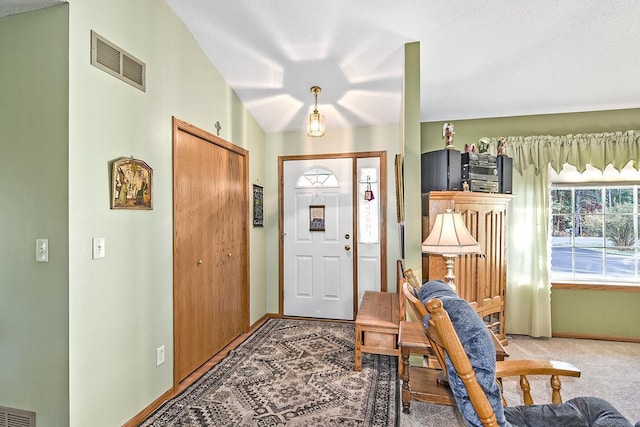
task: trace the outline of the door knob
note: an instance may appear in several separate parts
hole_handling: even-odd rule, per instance
[[[199,265],[203,264],[203,260],[201,259],[200,258],[197,262],[198,266]]]
[[[348,251],[351,249],[350,244],[349,246],[348,244],[344,246],[344,248],[347,252]]]

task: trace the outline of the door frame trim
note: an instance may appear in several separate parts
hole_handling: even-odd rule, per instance
[[[352,158],[352,202],[353,208],[352,212],[353,234],[353,307],[354,319],[358,309],[358,232],[358,206],[357,199],[358,195],[357,162],[358,158],[367,158],[378,157],[380,164],[380,217],[379,221],[380,239],[380,265],[381,291],[387,292],[387,231],[386,226],[387,194],[387,172],[386,151],[370,151],[366,152],[331,153],[323,154],[278,156],[278,282],[279,293],[278,300],[278,317],[284,317],[284,242],[283,238],[284,228],[284,162],[299,160],[314,160]]]

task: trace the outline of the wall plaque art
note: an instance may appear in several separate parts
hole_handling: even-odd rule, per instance
[[[152,204],[152,176],[153,172],[152,168],[143,161],[131,157],[127,158],[122,157],[113,162],[112,168],[111,209],[136,209],[149,210],[153,209]]]
[[[310,221],[310,231],[325,231],[325,205],[309,205]]]

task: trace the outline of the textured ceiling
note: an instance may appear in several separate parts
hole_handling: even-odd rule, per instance
[[[27,12],[59,4],[66,2],[59,0],[0,0],[0,17]]]
[[[640,108],[640,2],[636,0],[392,0],[165,0],[191,32],[206,54],[264,129],[268,132],[304,130],[306,117],[312,111],[313,97],[309,90],[314,84],[323,87],[318,99],[319,111],[326,115],[327,128],[355,127],[399,122],[400,114],[404,44],[420,41],[421,61],[421,121],[452,121],[463,119],[631,108]],[[0,0],[0,17],[61,3],[56,0]]]
[[[404,43],[419,41],[421,49],[421,121],[435,121],[640,107],[640,3],[636,0],[485,0],[479,1],[450,0],[166,0],[190,30],[208,56],[266,131],[302,131],[314,100],[308,88],[318,84],[323,90],[318,99],[320,112],[326,115],[327,128],[373,125],[399,122],[400,113]]]

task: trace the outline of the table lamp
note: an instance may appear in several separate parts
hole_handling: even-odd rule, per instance
[[[454,258],[459,255],[480,252],[480,245],[471,235],[464,224],[463,219],[460,213],[447,208],[446,212],[437,214],[435,220],[434,225],[430,233],[422,244],[422,253],[433,254],[441,254],[445,259],[445,263],[447,270],[446,280],[448,285],[456,289],[454,282],[455,276],[453,271],[454,265]]]

